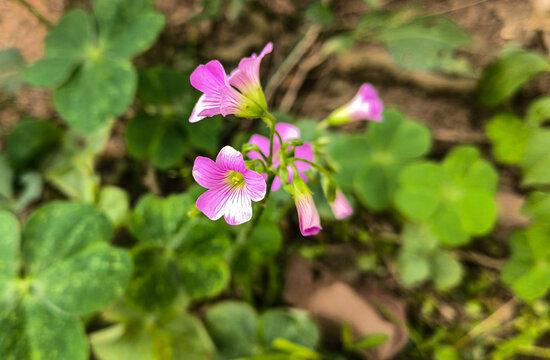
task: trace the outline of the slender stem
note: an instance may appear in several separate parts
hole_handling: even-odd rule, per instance
[[[325,174],[330,179],[332,179],[332,175],[331,172],[318,164],[313,162],[306,159],[298,158],[291,158],[290,161],[300,161],[309,164]]]
[[[20,4],[24,7],[41,23],[47,27],[50,28],[54,25],[41,14],[30,4],[25,0],[15,0],[16,2]]]

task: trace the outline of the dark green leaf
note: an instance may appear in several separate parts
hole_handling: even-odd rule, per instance
[[[516,51],[505,55],[488,65],[484,70],[479,81],[479,94],[481,103],[487,106],[495,106],[501,103],[513,94],[522,86],[534,77],[539,74],[550,70],[550,64],[541,56],[535,53],[520,51]]]

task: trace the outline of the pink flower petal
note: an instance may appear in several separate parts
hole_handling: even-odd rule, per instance
[[[343,219],[352,215],[354,211],[352,206],[351,206],[342,192],[339,189],[336,193],[336,197],[334,201],[330,205],[336,219]]]
[[[266,192],[266,182],[263,176],[256,172],[251,170],[246,170],[244,174],[243,173],[246,186],[246,191],[248,195],[252,201],[258,201],[262,200],[265,196]]]
[[[207,191],[200,196],[197,200],[196,205],[199,210],[212,220],[218,220],[224,213],[226,203],[230,193],[230,189],[229,186],[218,186]]]
[[[295,202],[297,209],[299,220],[300,231],[303,236],[309,236],[317,234],[322,228],[320,224],[320,218],[311,194],[301,194],[295,197]]]
[[[207,117],[208,117],[220,114],[220,105],[219,100],[207,95],[203,94],[199,99],[196,104],[189,119],[189,122],[194,123],[199,121]]]
[[[195,159],[192,174],[196,182],[203,187],[210,189],[219,185],[224,181],[227,176],[227,171],[220,169],[216,163],[212,160],[206,157],[199,156]]]
[[[219,89],[226,86],[227,83],[225,70],[220,62],[216,60],[213,60],[204,65],[199,65],[193,72],[190,77],[190,81],[192,86],[206,94],[219,94]]]
[[[311,161],[312,163],[314,160],[314,154],[312,146],[310,143],[305,143],[304,145],[296,147],[295,150],[295,158],[299,158]],[[297,169],[299,173],[301,173],[311,168],[311,165],[307,163],[299,161],[296,161],[295,164]]]
[[[246,166],[243,157],[241,153],[230,146],[226,146],[221,149],[216,159],[216,163],[218,167],[224,170],[229,170],[236,171],[242,174],[246,171]]]
[[[290,139],[299,139],[301,135],[300,132],[299,128],[291,124],[285,123],[278,123],[275,127],[276,131],[280,134],[283,141],[284,142],[285,142]],[[278,143],[278,137],[274,138],[276,139]]]
[[[260,88],[259,69],[263,57],[272,51],[273,47],[272,43],[270,41],[263,49],[259,56],[252,54],[252,56],[243,58],[239,63],[238,68],[232,71],[229,77],[229,83],[244,93],[250,92],[257,88]]]
[[[265,137],[260,135],[255,134],[250,138],[249,142],[250,144],[254,144],[258,146],[261,152],[267,157],[269,156],[270,145],[269,141],[270,140]],[[253,151],[248,153],[248,157],[252,159],[262,159],[262,156],[257,152]]]
[[[225,213],[224,218],[226,222],[230,225],[239,225],[250,220],[252,216],[252,209],[251,200],[247,193],[247,192],[245,187],[237,189],[233,189],[227,198],[225,202],[224,213]]]
[[[277,176],[276,176],[273,181],[271,189],[272,191],[276,191],[281,187],[282,183],[281,179]]]

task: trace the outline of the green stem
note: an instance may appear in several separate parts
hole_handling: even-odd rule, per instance
[[[309,164],[323,173],[330,179],[332,180],[332,174],[331,172],[320,165],[306,159],[298,158],[290,158],[289,160],[293,162],[296,161],[304,162],[308,164]]]
[[[41,23],[47,27],[50,28],[54,25],[41,14],[30,4],[25,0],[14,0],[18,3],[24,7]]]

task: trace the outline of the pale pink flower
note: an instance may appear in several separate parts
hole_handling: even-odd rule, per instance
[[[198,198],[196,204],[197,208],[212,220],[216,220],[223,216],[226,222],[231,225],[238,225],[250,220],[252,216],[252,208],[251,201],[261,201],[266,195],[266,182],[262,175],[246,168],[242,154],[230,146],[225,146],[219,153],[215,162],[208,158],[199,156],[195,160],[192,173],[195,180],[202,186],[209,189]]]
[[[352,206],[349,203],[343,193],[339,190],[337,190],[335,200],[332,202],[330,202],[330,206],[336,219],[343,219],[353,214],[354,211]]]
[[[238,68],[232,71],[229,77],[229,84],[237,88],[241,93],[254,101],[262,107],[267,108],[265,97],[261,86],[259,70],[261,62],[264,56],[272,52],[273,48],[273,44],[270,42],[263,49],[258,57],[254,52],[250,57],[246,57],[240,60]]]
[[[320,217],[314,202],[311,192],[305,183],[299,177],[296,180],[292,182],[293,188],[293,195],[298,214],[300,231],[303,236],[309,236],[318,234],[322,228],[320,224]]]
[[[204,65],[199,65],[190,76],[191,85],[204,93],[197,102],[189,119],[190,122],[196,122],[208,117],[220,114],[224,116],[231,114],[241,117],[262,117],[267,110],[267,106],[260,82],[259,75],[259,69],[262,58],[272,51],[272,43],[268,43],[259,56],[255,54],[248,58],[243,58],[236,69],[228,77],[220,61],[213,60]]]
[[[362,85],[356,95],[351,101],[332,112],[327,119],[327,122],[331,125],[338,125],[354,121],[367,120],[379,122],[382,121],[382,113],[384,106],[375,88],[370,84],[367,83]]]
[[[279,123],[275,125],[275,129],[280,135],[283,142],[293,139],[299,139],[301,135],[299,130],[296,126],[286,123]],[[314,161],[314,155],[312,145],[306,142],[305,144],[295,147],[294,154],[295,158],[300,158],[310,161]],[[265,157],[269,157],[270,151],[270,143],[269,139],[263,136],[255,134],[251,138],[249,143],[256,144]],[[273,167],[277,169],[280,165],[280,153],[282,144],[280,143],[279,138],[275,135],[273,147]],[[295,164],[299,176],[307,182],[308,180],[304,173],[306,171],[311,168],[311,165],[305,162],[297,161],[293,164]],[[281,186],[281,180],[279,177],[275,177],[272,187],[273,192]],[[248,157],[252,159],[263,159],[260,153],[252,151],[248,153]],[[287,169],[289,176],[288,182],[291,183],[294,175],[293,167],[288,164]]]

